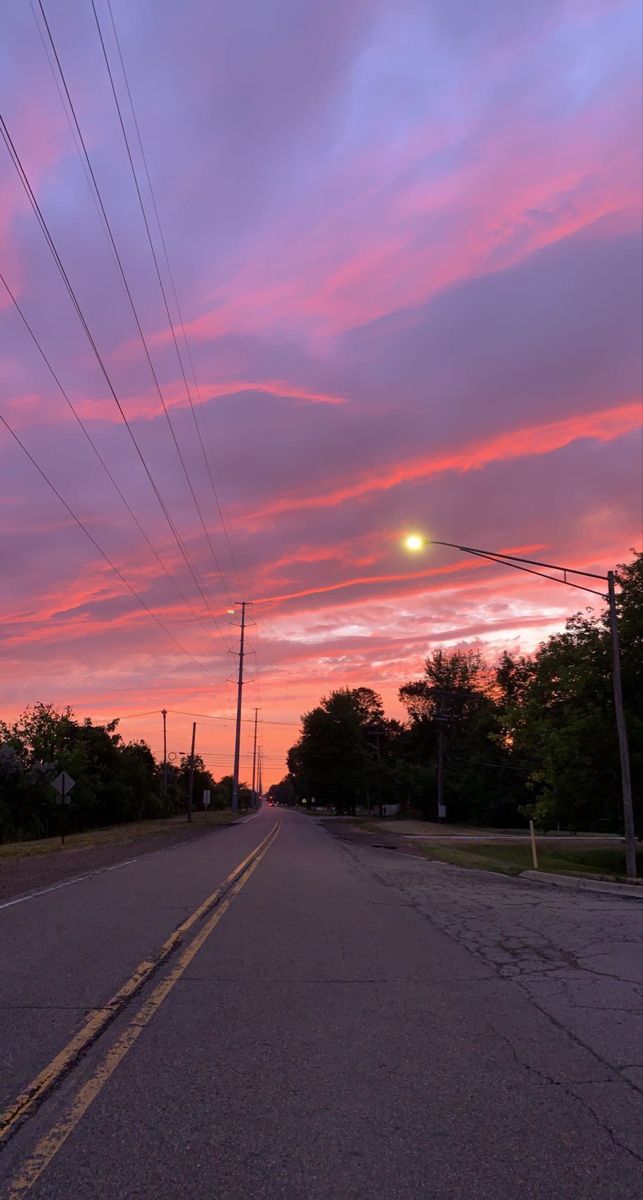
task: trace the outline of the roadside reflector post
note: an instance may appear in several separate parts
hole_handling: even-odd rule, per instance
[[[536,841],[533,819],[529,818],[529,823],[530,837],[533,866],[534,870],[538,870],[538,863]]]

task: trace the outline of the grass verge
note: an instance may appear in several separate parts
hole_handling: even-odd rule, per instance
[[[417,842],[413,846],[428,858],[459,866],[491,870],[511,875],[517,875],[533,866],[529,845],[504,845],[460,842],[456,845],[433,845]],[[607,848],[547,846],[538,845],[539,868],[543,871],[577,875],[621,881],[625,881],[625,853],[622,847]],[[637,866],[640,875],[643,869],[643,850],[637,852]]]
[[[114,844],[131,844],[143,838],[164,838],[178,835],[188,837],[208,829],[231,823],[237,817],[228,810],[212,812],[194,812],[192,824],[187,822],[185,814],[168,818],[134,822],[86,832],[67,834],[63,846],[59,836],[35,840],[0,844],[0,861],[10,861],[21,858],[48,855],[75,850],[84,850]]]

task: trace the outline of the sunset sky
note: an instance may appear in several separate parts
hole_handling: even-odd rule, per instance
[[[369,685],[383,694],[389,715],[400,715],[396,692],[436,646],[529,651],[593,598],[438,547],[410,559],[399,546],[405,531],[605,572],[641,545],[641,17],[639,0],[309,0],[110,0],[191,355],[187,356],[106,0],[94,0],[190,392],[186,387],[145,227],[90,0],[41,0],[65,82],[60,78],[39,1],[9,0],[0,13],[0,109],[114,391],[109,389],[4,142],[0,142],[0,270],[78,416],[43,361],[9,293],[0,282],[0,412],[93,538],[93,544],[1,424],[0,715],[9,720],[34,700],[73,705],[79,716],[123,717],[121,731],[161,749],[161,707],[168,708],[169,751],[187,751],[192,714],[198,714],[197,745],[216,777],[230,771],[233,734],[233,714],[236,629],[226,612],[232,600],[253,599],[246,717],[260,705],[267,783],[280,778],[302,713],[334,687]],[[152,372],[68,111],[67,86],[158,382]],[[253,729],[244,726],[244,776]]]

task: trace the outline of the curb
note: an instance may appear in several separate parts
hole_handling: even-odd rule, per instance
[[[588,891],[618,896],[637,901],[643,901],[643,888],[636,885],[556,874],[529,869],[520,873],[519,878],[570,889]]]

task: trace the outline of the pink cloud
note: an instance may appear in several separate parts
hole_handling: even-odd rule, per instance
[[[276,398],[290,399],[305,404],[343,405],[347,402],[346,397],[289,383],[281,380],[254,380],[246,379],[221,382],[199,384],[199,398],[192,391],[192,400],[195,405],[214,398],[221,398],[249,392],[259,393]],[[150,388],[149,392],[120,396],[129,418],[133,420],[154,420],[163,412],[157,393]],[[119,422],[121,419],[111,398],[85,398],[77,399],[75,405],[83,419]],[[182,381],[175,380],[168,384],[163,384],[162,389],[167,408],[171,410],[189,408],[189,397]]]
[[[312,336],[337,334],[402,308],[423,303],[451,286],[487,272],[516,265],[540,249],[587,229],[601,237],[598,223],[608,218],[629,229],[638,227],[640,176],[636,119],[618,122],[625,103],[636,112],[636,98],[624,91],[595,113],[585,109],[559,123],[555,132],[529,109],[498,125],[486,111],[475,130],[476,150],[453,170],[438,177],[430,170],[432,154],[446,153],[451,147],[439,144],[430,124],[417,128],[401,153],[386,162],[388,173],[381,174],[382,146],[370,166],[364,157],[341,179],[350,204],[338,192],[316,216],[315,223],[299,229],[287,212],[281,237],[271,227],[269,244],[258,249],[216,293],[216,303],[187,321],[187,335],[196,341],[209,341],[233,334],[271,330],[304,317]],[[161,345],[171,337],[168,329],[154,335]],[[273,246],[279,245],[280,257],[276,260]],[[599,147],[603,160],[597,171]]]
[[[320,494],[284,497],[253,513],[241,516],[239,521],[253,527],[280,513],[321,508],[327,508],[380,491],[387,491],[402,484],[422,481],[450,471],[467,472],[480,469],[493,463],[534,455],[548,454],[582,438],[591,438],[605,442],[640,428],[640,407],[638,403],[629,403],[597,412],[573,415],[562,420],[505,432],[449,452],[419,457],[399,464],[385,466],[350,483],[335,486]]]

